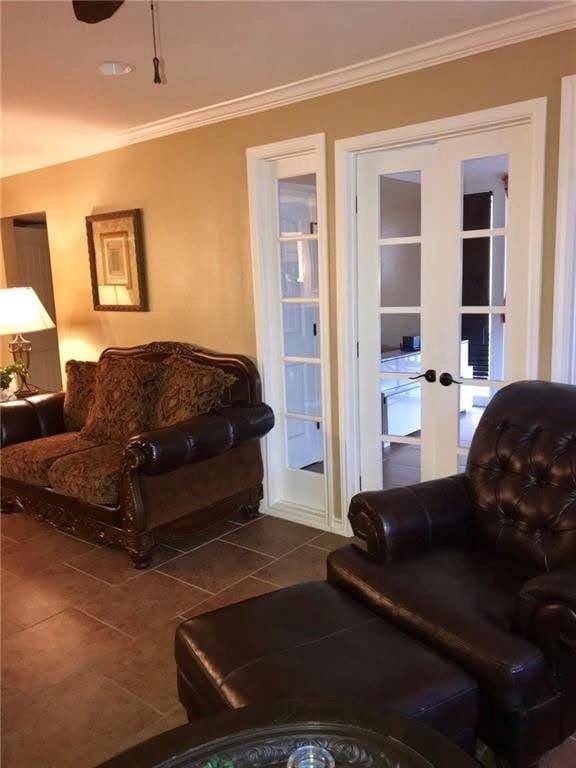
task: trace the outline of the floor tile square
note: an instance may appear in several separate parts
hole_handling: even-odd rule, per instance
[[[16,688],[31,695],[61,682],[67,678],[89,669],[125,645],[126,637],[116,630],[74,609],[68,609],[58,614],[7,638],[3,644],[3,661],[2,680],[5,685]]]
[[[217,593],[234,583],[242,579],[271,562],[271,558],[266,556],[220,540],[216,540],[180,556],[162,566],[161,571],[213,593]]]
[[[33,538],[38,535],[46,533],[50,528],[47,524],[35,519],[23,512],[17,512],[19,513],[5,514],[0,515],[0,534],[14,540],[22,542]]]
[[[198,604],[190,610],[181,615],[186,619],[242,601],[250,598],[259,596],[277,590],[277,586],[253,577],[248,577],[217,594]]]
[[[20,728],[26,714],[33,704],[33,698],[21,691],[15,688],[6,685],[2,685],[0,695],[1,699],[0,714],[0,733],[3,734]]]
[[[172,525],[165,528],[161,531],[161,542],[181,552],[186,552],[190,550],[233,531],[237,530],[238,526],[227,520],[223,520],[201,530],[194,530],[190,525]]]
[[[2,585],[2,618],[26,628],[58,613],[66,608],[95,597],[105,586],[102,582],[93,578],[62,563],[58,563],[44,571],[29,578],[22,578],[12,585]]]
[[[327,551],[308,545],[304,545],[255,573],[255,577],[280,586],[289,586],[311,580],[324,580],[326,576],[326,567]]]
[[[123,649],[98,665],[98,671],[116,682],[163,715],[180,708],[177,691],[176,666],[174,655],[174,640],[177,627],[181,620],[167,622],[160,628],[152,629],[136,640],[129,641]]]
[[[320,536],[309,542],[312,546],[321,548],[327,551],[333,551],[350,544],[354,541],[354,537],[347,537],[337,534],[329,532],[323,532]]]
[[[2,768],[30,768],[34,766],[45,768],[90,768],[112,757],[127,746],[129,741],[150,727],[158,718],[158,714],[145,704],[114,682],[94,673],[85,673],[63,681],[36,698],[31,707],[22,715],[19,728],[4,736]],[[37,734],[41,727],[41,738],[30,738],[31,734]]]
[[[90,599],[82,603],[80,607],[87,614],[131,636],[136,637],[166,623],[208,597],[208,593],[188,584],[156,571],[142,573],[136,578],[117,586],[102,585],[102,589]]]
[[[42,533],[21,542],[7,553],[2,556],[2,568],[22,577],[29,577],[41,573],[55,564],[85,554],[98,552],[99,548],[70,536],[54,530],[48,529]]]
[[[229,542],[275,557],[279,557],[316,537],[317,533],[310,527],[272,517],[262,517],[249,524],[238,529],[222,537],[223,541]]]
[[[121,584],[140,575],[143,571],[135,567],[129,554],[125,550],[102,547],[97,550],[85,554],[78,557],[70,558],[66,562],[73,567],[101,580],[113,585]],[[177,550],[159,544],[154,548],[151,568],[155,568],[180,554]]]

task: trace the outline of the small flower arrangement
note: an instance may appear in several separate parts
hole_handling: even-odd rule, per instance
[[[14,375],[19,374],[26,376],[28,372],[25,366],[21,363],[13,363],[0,368],[0,390],[2,394],[6,394],[6,390],[8,390],[12,382]]]

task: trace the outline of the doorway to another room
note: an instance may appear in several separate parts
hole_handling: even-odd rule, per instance
[[[1,219],[1,233],[6,287],[32,287],[52,320],[56,323],[56,316],[46,216],[43,212]],[[43,391],[61,391],[62,384],[57,327],[41,331],[25,333],[26,337],[32,344],[32,353],[30,363],[29,381]],[[12,361],[5,358],[3,365]]]

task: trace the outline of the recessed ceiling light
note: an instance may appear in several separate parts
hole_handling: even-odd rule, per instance
[[[100,64],[98,67],[100,73],[107,76],[116,76],[125,75],[133,71],[133,66],[124,62],[112,61],[107,61]]]

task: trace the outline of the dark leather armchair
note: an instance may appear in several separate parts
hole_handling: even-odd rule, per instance
[[[536,764],[540,756],[576,731],[576,387],[533,381],[509,385],[497,393],[483,415],[472,442],[465,474],[390,491],[361,493],[352,500],[348,519],[362,545],[339,550],[331,554],[328,565],[329,580],[364,600],[383,615],[453,660],[478,681],[481,698],[479,735],[497,754],[518,768]]]

